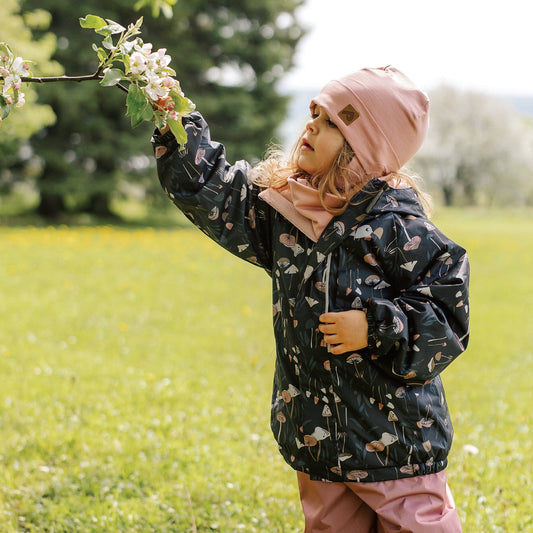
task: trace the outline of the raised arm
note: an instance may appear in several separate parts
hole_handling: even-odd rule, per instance
[[[174,203],[188,218],[211,238],[232,253],[254,264],[261,266],[270,272],[271,261],[269,224],[270,208],[258,198],[259,188],[249,181],[250,165],[242,160],[231,166],[226,160],[224,145],[211,140],[208,125],[200,114],[196,112],[183,119],[188,139],[184,146],[180,146],[170,131],[154,133],[152,141],[157,162],[157,170],[162,187]]]

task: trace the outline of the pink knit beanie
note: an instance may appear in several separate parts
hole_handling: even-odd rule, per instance
[[[330,81],[311,103],[311,110],[317,104],[324,108],[330,118],[338,127],[355,154],[349,166],[358,181],[368,177],[380,177],[399,170],[414,156],[421,146],[426,136],[429,120],[429,100],[426,94],[415,86],[406,76],[396,69],[389,67],[363,69],[337,80]]]

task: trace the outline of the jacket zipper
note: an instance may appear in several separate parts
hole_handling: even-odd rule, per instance
[[[323,275],[323,282],[325,286],[325,307],[324,312],[327,313],[329,312],[330,287],[330,274],[331,266],[332,252],[329,252],[327,256],[326,265]],[[330,346],[331,345],[327,344],[327,351],[330,352]]]

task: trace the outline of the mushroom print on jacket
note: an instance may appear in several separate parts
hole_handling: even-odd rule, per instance
[[[359,482],[388,480],[437,472],[445,468],[453,434],[440,374],[465,349],[468,338],[468,262],[465,250],[443,235],[425,216],[413,189],[395,189],[375,178],[353,197],[347,210],[329,223],[316,244],[258,196],[261,189],[249,180],[251,169],[247,162],[227,163],[223,145],[211,141],[207,124],[198,112],[185,121],[189,142],[181,148],[171,134],[154,135],[154,146],[167,148],[158,159],[158,174],[167,194],[192,222],[228,251],[264,269],[272,279],[276,360],[271,409],[271,427],[285,461],[297,470],[309,473],[312,479]],[[332,356],[318,330],[319,316],[325,312],[350,310],[365,309],[369,325],[368,347],[360,351]]]

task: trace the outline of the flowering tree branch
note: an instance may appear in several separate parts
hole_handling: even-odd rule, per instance
[[[22,83],[36,83],[43,84],[41,83],[62,82],[79,82],[95,80],[103,80],[104,77],[99,70],[93,74],[78,76],[70,76],[66,75],[58,76],[32,77],[34,76],[22,76],[20,79]],[[116,86],[124,92],[127,93],[129,92],[128,88],[120,83],[117,83]]]
[[[6,43],[0,43],[0,120],[5,119],[10,113],[12,106],[21,107],[25,102],[22,83],[79,82],[98,80],[102,86],[116,86],[128,95],[126,100],[127,110],[126,115],[130,117],[133,128],[145,121],[154,121],[159,128],[168,125],[182,145],[186,140],[186,134],[181,122],[181,117],[190,114],[195,107],[192,101],[185,97],[175,76],[175,71],[169,66],[171,59],[164,48],[152,52],[152,43],[144,43],[139,36],[142,18],[125,28],[116,22],[93,15],[88,15],[80,20],[80,24],[83,28],[92,29],[98,34],[103,36],[102,46],[93,45],[93,49],[97,54],[99,61],[98,68],[93,74],[78,76],[32,77],[30,73],[29,62],[15,56]],[[116,43],[112,37],[118,35]]]

